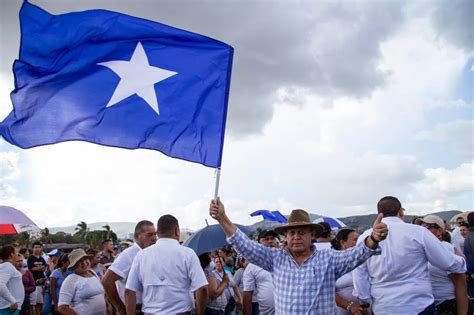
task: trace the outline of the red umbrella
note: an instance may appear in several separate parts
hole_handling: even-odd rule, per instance
[[[27,231],[35,229],[39,229],[35,223],[30,219],[22,212],[14,208],[6,206],[0,206],[0,234],[16,234]]]

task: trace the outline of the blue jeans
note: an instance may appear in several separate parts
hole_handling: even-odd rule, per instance
[[[14,311],[12,311],[8,308],[4,309],[0,309],[0,315],[19,315],[19,311],[18,309]]]
[[[52,297],[50,292],[45,290],[44,298],[44,302],[43,307],[41,314],[43,315],[47,315],[51,314],[52,310]]]

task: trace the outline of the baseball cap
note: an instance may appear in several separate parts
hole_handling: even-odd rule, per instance
[[[61,255],[61,251],[58,249],[54,249],[52,250],[46,254],[48,255],[46,256],[59,256]]]

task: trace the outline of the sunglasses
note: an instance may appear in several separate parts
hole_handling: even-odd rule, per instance
[[[421,225],[425,227],[428,229],[437,229],[440,227],[436,224],[429,224],[425,223]]]

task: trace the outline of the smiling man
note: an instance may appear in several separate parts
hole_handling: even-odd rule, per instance
[[[275,309],[275,314],[335,314],[335,282],[337,278],[352,270],[372,256],[380,252],[377,248],[379,242],[385,239],[388,232],[387,225],[381,222],[382,215],[378,216],[373,226],[373,233],[362,243],[346,251],[318,250],[312,245],[311,240],[313,235],[317,236],[321,231],[320,225],[311,223],[309,215],[306,211],[299,209],[293,210],[288,219],[288,223],[275,229],[276,232],[286,237],[288,245],[285,249],[270,248],[251,240],[232,223],[225,213],[225,207],[218,198],[210,203],[210,215],[217,220],[228,237],[228,241],[238,251],[252,263],[272,273],[274,289]]]

